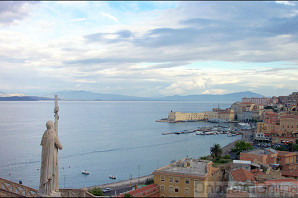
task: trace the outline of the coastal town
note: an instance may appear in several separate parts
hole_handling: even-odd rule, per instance
[[[156,121],[173,123],[180,122],[208,122],[217,123],[212,127],[202,127],[198,129],[172,133],[179,134],[196,133],[196,135],[218,135],[222,134],[241,135],[243,137],[223,147],[215,143],[210,149],[210,155],[194,158],[190,156],[179,160],[173,161],[169,164],[152,170],[152,174],[127,180],[79,189],[60,189],[61,197],[94,197],[98,196],[111,197],[210,197],[218,196],[225,197],[297,197],[298,193],[298,156],[298,110],[298,91],[289,95],[269,98],[242,98],[242,101],[233,103],[230,108],[223,109],[215,108],[210,112],[191,113],[170,111],[168,118]],[[37,190],[0,178],[1,189],[0,196],[20,196],[33,197],[38,196]],[[228,122],[240,126],[235,129],[231,129],[220,124]]]
[[[71,1],[1,1],[0,10],[0,197],[224,197],[298,197],[298,26],[298,1]]]
[[[217,144],[210,148],[210,156],[202,156],[198,159],[190,158],[184,158],[157,169],[153,171],[152,175],[147,176],[147,181],[151,178],[152,184],[138,188],[138,181],[133,182],[134,190],[121,193],[119,197],[135,196],[140,197],[212,197],[216,196],[231,197],[297,197],[298,193],[298,168],[298,160],[297,156],[298,152],[298,113],[297,109],[298,105],[298,92],[293,92],[291,95],[268,98],[242,98],[242,101],[233,103],[230,108],[224,109],[214,108],[212,112],[189,113],[185,112],[175,112],[171,111],[166,119],[156,120],[159,122],[190,122],[203,121],[217,123],[219,124],[215,127],[208,128],[169,133],[162,135],[175,134],[181,134],[194,133],[202,135],[213,135],[225,133],[236,134],[242,134],[242,139],[229,144],[222,148]],[[220,127],[222,122],[240,123],[239,130],[227,132],[226,127]],[[116,190],[117,186],[107,184],[99,187],[104,188],[108,188],[113,186]],[[121,186],[121,182],[119,182],[117,187]],[[114,190],[111,195],[116,195]]]

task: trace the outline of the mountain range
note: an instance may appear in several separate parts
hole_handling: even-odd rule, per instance
[[[263,97],[262,95],[248,91],[244,92],[240,92],[220,95],[205,94],[197,95],[192,95],[182,96],[176,95],[157,98],[141,97],[131,96],[112,94],[104,94],[85,91],[59,91],[61,92],[56,92],[42,97],[38,96],[18,96],[8,96],[0,97],[0,101],[27,101],[50,100],[54,100],[54,95],[58,95],[60,100],[77,101],[241,101],[242,98],[247,97],[249,98],[254,97],[259,97],[257,98]]]

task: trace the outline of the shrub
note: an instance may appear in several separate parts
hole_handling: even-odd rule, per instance
[[[154,180],[152,179],[148,179],[148,177],[145,183],[147,185],[153,184],[154,182]]]
[[[209,156],[201,156],[200,159],[203,160],[208,160],[209,158]]]
[[[96,196],[104,196],[103,192],[102,192],[101,188],[97,187],[92,188],[94,189],[89,189],[88,192]]]

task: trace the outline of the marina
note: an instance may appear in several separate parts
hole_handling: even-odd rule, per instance
[[[197,135],[216,135],[227,134],[228,137],[232,137],[240,134],[241,132],[239,131],[243,130],[247,130],[247,128],[250,128],[250,125],[246,123],[244,125],[240,125],[240,127],[233,128],[221,125],[209,126],[199,127],[196,129],[191,130],[187,130],[172,132],[165,132],[161,134],[163,135],[167,135],[174,134],[178,135],[183,134],[195,133]],[[246,127],[244,128],[243,126],[244,126]]]

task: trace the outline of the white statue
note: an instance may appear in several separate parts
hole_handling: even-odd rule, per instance
[[[59,140],[57,130],[54,129],[57,128],[58,122],[58,116],[59,106],[58,108],[57,103],[56,101],[56,106],[54,111],[55,113],[55,126],[53,122],[54,121],[48,121],[46,124],[47,129],[44,133],[41,141],[42,151],[41,159],[40,180],[40,184],[38,192],[39,197],[40,196],[54,196],[56,197],[62,195],[59,193],[58,174],[58,149],[62,149],[63,148]]]

